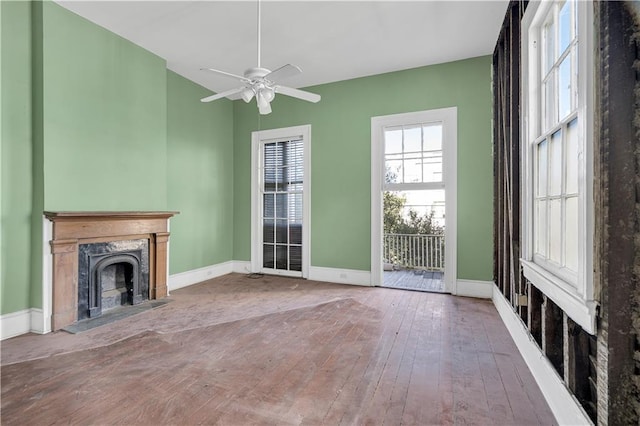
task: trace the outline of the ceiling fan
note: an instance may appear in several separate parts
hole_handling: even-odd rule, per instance
[[[310,102],[316,103],[321,100],[321,96],[317,94],[285,86],[279,84],[280,80],[294,76],[302,72],[300,68],[294,65],[288,64],[281,67],[273,71],[261,67],[261,2],[258,0],[257,8],[258,12],[257,31],[257,67],[248,68],[244,73],[244,76],[241,76],[211,68],[201,68],[203,70],[234,78],[243,83],[242,86],[206,97],[201,99],[201,102],[210,102],[215,100],[240,94],[242,99],[248,104],[255,96],[260,115],[265,115],[272,112],[270,102],[275,98],[275,94],[278,93]]]

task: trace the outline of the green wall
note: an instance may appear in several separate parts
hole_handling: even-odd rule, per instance
[[[2,1],[0,5],[1,14],[0,35],[1,44],[0,49],[2,67],[1,78],[1,159],[0,163],[1,179],[1,231],[0,312],[5,313],[18,311],[30,307],[30,290],[29,286],[31,271],[31,189],[32,185],[31,170],[32,153],[31,138],[31,91],[30,22],[31,8],[29,2],[8,2]]]
[[[179,210],[180,214],[171,220],[171,244],[170,267],[171,273],[183,272],[232,260],[233,227],[228,224],[233,222],[233,109],[232,101],[224,100],[203,104],[198,100],[212,93],[172,72],[168,72],[168,159],[168,206],[170,210]]]
[[[490,56],[471,59],[334,83],[308,88],[323,96],[319,104],[311,104],[279,95],[273,103],[273,114],[258,118],[255,102],[248,104],[239,101],[234,103],[235,168],[234,173],[234,260],[250,260],[250,136],[252,131],[306,124],[312,125],[311,162],[311,262],[312,266],[370,270],[370,117],[454,106],[458,109],[458,279],[492,280],[492,174]]]
[[[166,153],[167,106],[166,89],[166,61],[49,1],[43,5],[43,50],[42,54],[43,86],[44,184],[44,206],[46,210],[163,210],[167,208]]]

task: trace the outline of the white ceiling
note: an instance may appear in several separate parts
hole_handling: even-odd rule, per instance
[[[509,0],[475,1],[299,1],[280,1],[262,0],[262,66],[272,70],[288,63],[302,67],[303,73],[282,83],[292,87],[303,87],[490,54],[494,48]],[[166,59],[169,69],[216,92],[231,89],[239,84],[233,79],[199,70],[204,66],[242,75],[245,69],[257,65],[257,6],[255,1],[91,1],[59,0],[60,5]]]

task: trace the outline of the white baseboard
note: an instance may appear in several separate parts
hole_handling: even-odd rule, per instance
[[[243,274],[247,274],[251,273],[251,262],[249,261],[239,261],[235,260],[234,259],[233,264],[232,272],[237,273]]]
[[[310,266],[308,279],[312,280],[343,284],[347,284],[365,286],[371,286],[371,275],[370,271],[357,270],[333,268]]]
[[[13,337],[30,332],[31,330],[31,309],[24,309],[16,312],[5,314],[0,316],[0,340],[2,340]]]
[[[234,261],[228,261],[226,262],[175,274],[169,276],[168,291],[172,291],[220,276],[228,274],[234,271]]]
[[[589,425],[593,423],[577,401],[567,388],[548,359],[542,352],[526,328],[524,324],[498,289],[494,284],[492,300],[503,321],[543,394],[558,423],[562,425]]]
[[[30,316],[31,332],[42,334],[49,333],[51,330],[51,318],[45,318],[43,309],[35,308],[31,308]]]
[[[459,296],[479,298],[492,299],[494,283],[490,281],[469,280],[459,279],[456,282],[456,295]]]

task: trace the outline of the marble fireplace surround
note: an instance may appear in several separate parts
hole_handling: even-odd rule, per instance
[[[50,242],[52,258],[52,286],[51,329],[54,331],[77,322],[78,298],[78,246],[82,244],[139,239],[149,239],[149,299],[159,299],[167,296],[168,268],[168,249],[169,233],[168,220],[179,212],[167,211],[97,212],[55,212],[45,211],[44,217],[52,222],[52,238]]]

